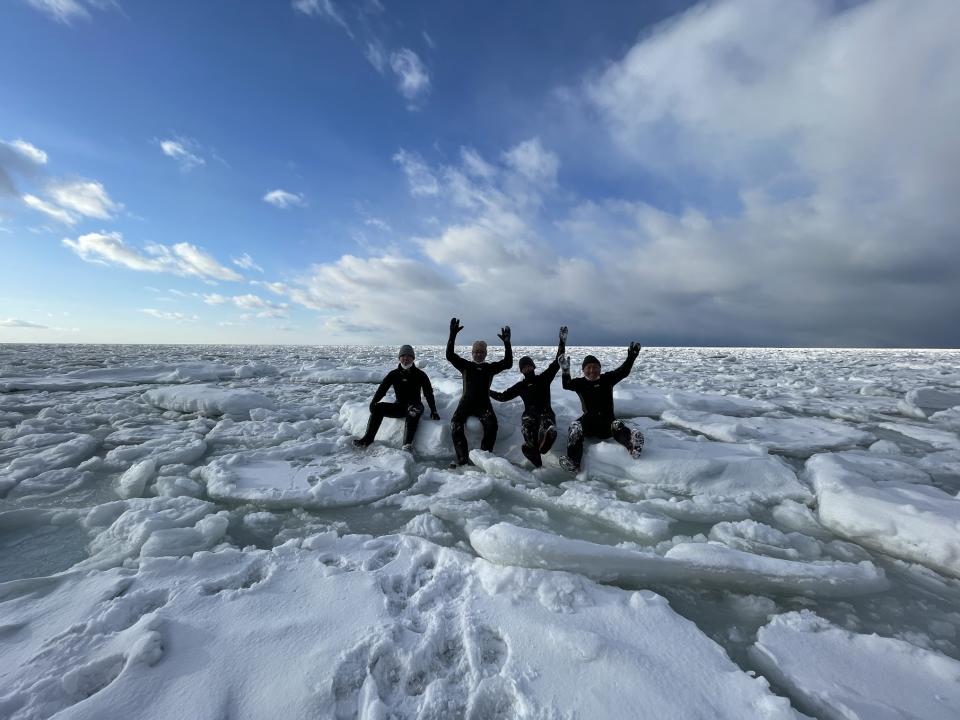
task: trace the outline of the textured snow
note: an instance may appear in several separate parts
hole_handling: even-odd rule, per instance
[[[759,631],[758,640],[751,650],[751,656],[759,668],[788,690],[806,712],[825,719],[895,720],[905,718],[922,718],[926,720],[953,720],[960,716],[960,662],[899,639],[854,633],[837,626],[809,611],[801,611],[777,616]]]
[[[645,348],[630,377],[615,388],[616,414],[647,435],[639,460],[613,441],[587,441],[582,472],[572,476],[558,466],[569,424],[582,412],[577,395],[552,387],[560,437],[537,470],[520,453],[522,402],[493,403],[501,427],[493,453],[479,451],[480,423],[467,422],[471,465],[452,469],[449,424],[462,384],[440,347],[417,347],[417,363],[432,378],[441,422],[422,418],[412,453],[400,450],[404,421],[386,419],[374,445],[358,452],[350,440],[364,431],[374,387],[395,364],[395,347],[0,346],[0,717],[499,718],[793,718],[801,712],[840,717],[956,717],[954,665],[960,658],[960,538],[959,352]],[[593,353],[610,369],[623,361],[624,348],[572,348],[574,358]],[[545,367],[555,348],[514,348]],[[516,367],[495,377],[493,388],[504,389],[520,379]]]

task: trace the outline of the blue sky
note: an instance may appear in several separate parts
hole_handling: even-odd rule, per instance
[[[257,343],[442,342],[450,315],[462,317],[470,335],[491,339],[500,325],[511,323],[519,343],[551,342],[560,323],[571,326],[571,342],[706,345],[899,346],[957,347],[960,147],[954,128],[960,115],[960,12],[950,0],[803,1],[477,3],[299,0],[150,3],[130,0],[9,0],[0,14],[0,342],[252,342]]]

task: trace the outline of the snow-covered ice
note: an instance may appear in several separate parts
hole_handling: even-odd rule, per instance
[[[403,420],[385,419],[374,446],[356,451],[350,440],[364,431],[375,386],[396,363],[393,347],[0,346],[0,717],[486,718],[797,718],[957,717],[960,628],[960,352],[644,348],[631,376],[615,389],[616,414],[647,435],[639,460],[612,441],[588,441],[581,473],[572,476],[558,466],[567,428],[580,412],[579,400],[556,382],[551,390],[561,436],[537,470],[521,454],[520,400],[494,404],[501,426],[494,452],[479,451],[479,422],[466,425],[473,465],[453,469],[449,423],[462,383],[439,347],[417,347],[417,361],[433,381],[441,422],[422,418],[412,452],[401,450]],[[613,367],[623,360],[623,348],[575,348]],[[514,348],[544,365],[554,348]],[[519,378],[516,367],[494,378],[493,388],[505,389]]]

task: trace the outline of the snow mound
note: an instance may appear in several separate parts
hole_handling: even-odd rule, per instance
[[[268,450],[234,454],[217,459],[201,470],[209,495],[215,498],[248,501],[267,507],[292,507],[331,508],[366,504],[400,491],[411,483],[413,460],[410,454],[386,448],[374,448],[360,453],[349,450],[337,451],[337,445],[331,441],[319,441]]]
[[[923,479],[926,474],[905,462],[864,453],[844,453],[816,455],[808,460],[805,470],[817,494],[819,519],[826,528],[863,546],[918,563],[955,577],[960,577],[960,500],[932,486],[910,482],[911,477]]]
[[[841,720],[893,720],[897,718],[922,718],[926,720],[953,720],[960,716],[960,662],[938,653],[923,649],[902,640],[854,633],[836,626],[807,610],[777,616],[759,631],[757,642],[750,649],[750,656],[764,673],[786,689],[804,711],[821,718]]]
[[[712,413],[689,411],[666,411],[661,418],[672,425],[703,434],[714,440],[735,443],[754,443],[775,452],[790,456],[805,458],[817,452],[828,450],[840,450],[868,444],[877,439],[871,434],[840,423],[814,418],[779,418],[757,417],[737,419]]]
[[[248,417],[251,410],[255,408],[273,408],[273,402],[268,398],[253,391],[241,389],[228,389],[203,385],[191,385],[189,386],[161,388],[146,391],[143,397],[149,403],[159,408],[186,413],[198,413],[206,415],[229,415],[243,417]]]
[[[471,545],[482,557],[499,564],[562,570],[578,573],[602,582],[627,583],[638,587],[669,584],[704,585],[739,589],[746,592],[786,593],[830,597],[852,596],[880,591],[890,586],[883,572],[867,560],[856,564],[834,561],[800,562],[756,555],[715,544],[689,543],[675,545],[663,556],[567,538],[538,530],[519,527],[502,522],[487,528],[474,529],[470,534]]]
[[[5,627],[18,634],[18,642],[8,645],[0,675],[4,687],[3,708],[12,717],[48,717],[55,714],[158,720],[182,716],[185,707],[195,717],[228,717],[239,711],[248,718],[377,718],[396,717],[536,720],[549,717],[622,718],[625,706],[665,720],[708,715],[719,720],[784,720],[796,718],[786,699],[773,695],[766,681],[741,671],[717,645],[655,594],[603,587],[569,574],[500,567],[410,536],[373,539],[325,533],[268,550],[226,550],[183,558],[144,559],[137,573],[116,569],[78,577],[70,584],[58,579],[30,580],[0,591]],[[290,600],[297,609],[281,609]]]

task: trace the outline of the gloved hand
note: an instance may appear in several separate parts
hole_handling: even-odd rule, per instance
[[[559,333],[559,340],[561,343],[565,343],[567,339],[568,334],[568,330],[567,326],[561,326]]]
[[[628,350],[628,356],[635,358],[639,355],[641,348],[640,342],[634,341],[629,344]]]
[[[438,412],[434,411],[432,411],[430,415],[430,419],[435,421],[439,421],[440,420],[440,416]]]
[[[504,343],[510,342],[511,336],[511,330],[509,326],[504,326],[498,336]]]
[[[460,332],[463,328],[458,318],[455,317],[450,320],[450,334],[454,336]]]
[[[563,372],[568,374],[570,370],[570,358],[566,354],[562,354],[559,359],[559,364]]]

